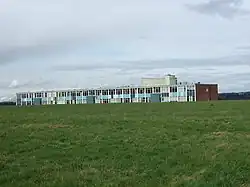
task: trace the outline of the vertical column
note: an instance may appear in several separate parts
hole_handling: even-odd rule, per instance
[[[30,94],[26,93],[26,107],[28,102],[27,101],[29,95]]]
[[[136,102],[139,102],[138,96],[138,92],[139,88],[137,86],[135,89],[135,96]]]
[[[177,98],[176,99],[177,102],[179,102],[179,85],[176,85],[177,88],[176,89],[177,92],[176,95]]]
[[[124,88],[121,88],[121,103],[124,103]]]
[[[75,90],[75,104],[78,104],[78,90]]]
[[[185,91],[186,89],[185,93],[186,97],[185,99],[187,103],[189,99],[188,96],[189,98],[188,93],[188,85],[184,86],[186,87]]]
[[[110,93],[110,89],[107,89],[107,102],[110,103],[111,101],[112,100],[108,98],[111,98],[110,95],[111,97]]]
[[[114,91],[114,103],[117,103],[118,99],[117,98],[117,88],[115,88]]]
[[[194,94],[194,101],[196,102],[197,101],[196,94],[196,86],[197,85],[193,84]]]
[[[83,90],[81,90],[80,93],[81,100],[81,104],[83,104]]]

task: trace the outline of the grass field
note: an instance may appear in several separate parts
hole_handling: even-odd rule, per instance
[[[0,107],[0,187],[6,187],[53,186],[57,187],[86,186],[120,186],[137,187],[142,186],[158,187],[176,186],[199,187],[213,186],[224,187],[250,186],[250,101],[235,101],[227,102],[221,101],[212,103],[199,103],[116,104],[104,105],[67,105],[28,107]]]

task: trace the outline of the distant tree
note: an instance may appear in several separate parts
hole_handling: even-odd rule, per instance
[[[220,93],[219,96],[219,100],[250,100],[250,92],[239,92],[237,93],[234,92],[230,93]]]
[[[16,103],[14,102],[0,102],[0,106],[5,106],[12,105],[16,105]]]

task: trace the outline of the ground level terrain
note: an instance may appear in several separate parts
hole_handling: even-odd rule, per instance
[[[250,101],[219,101],[218,102],[184,103],[123,104],[69,105],[21,107],[0,107],[0,187],[56,186],[60,187],[81,186],[125,186],[133,187],[146,186],[154,187],[181,186],[193,187],[218,186],[250,186]]]

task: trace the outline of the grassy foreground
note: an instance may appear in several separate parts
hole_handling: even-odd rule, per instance
[[[60,187],[83,186],[125,186],[131,187],[148,186],[152,187],[183,186],[191,187],[222,186],[229,187],[250,186],[250,102],[242,101],[206,103],[199,103],[116,104],[104,105],[73,105],[26,107],[0,107],[0,187],[56,186]]]

